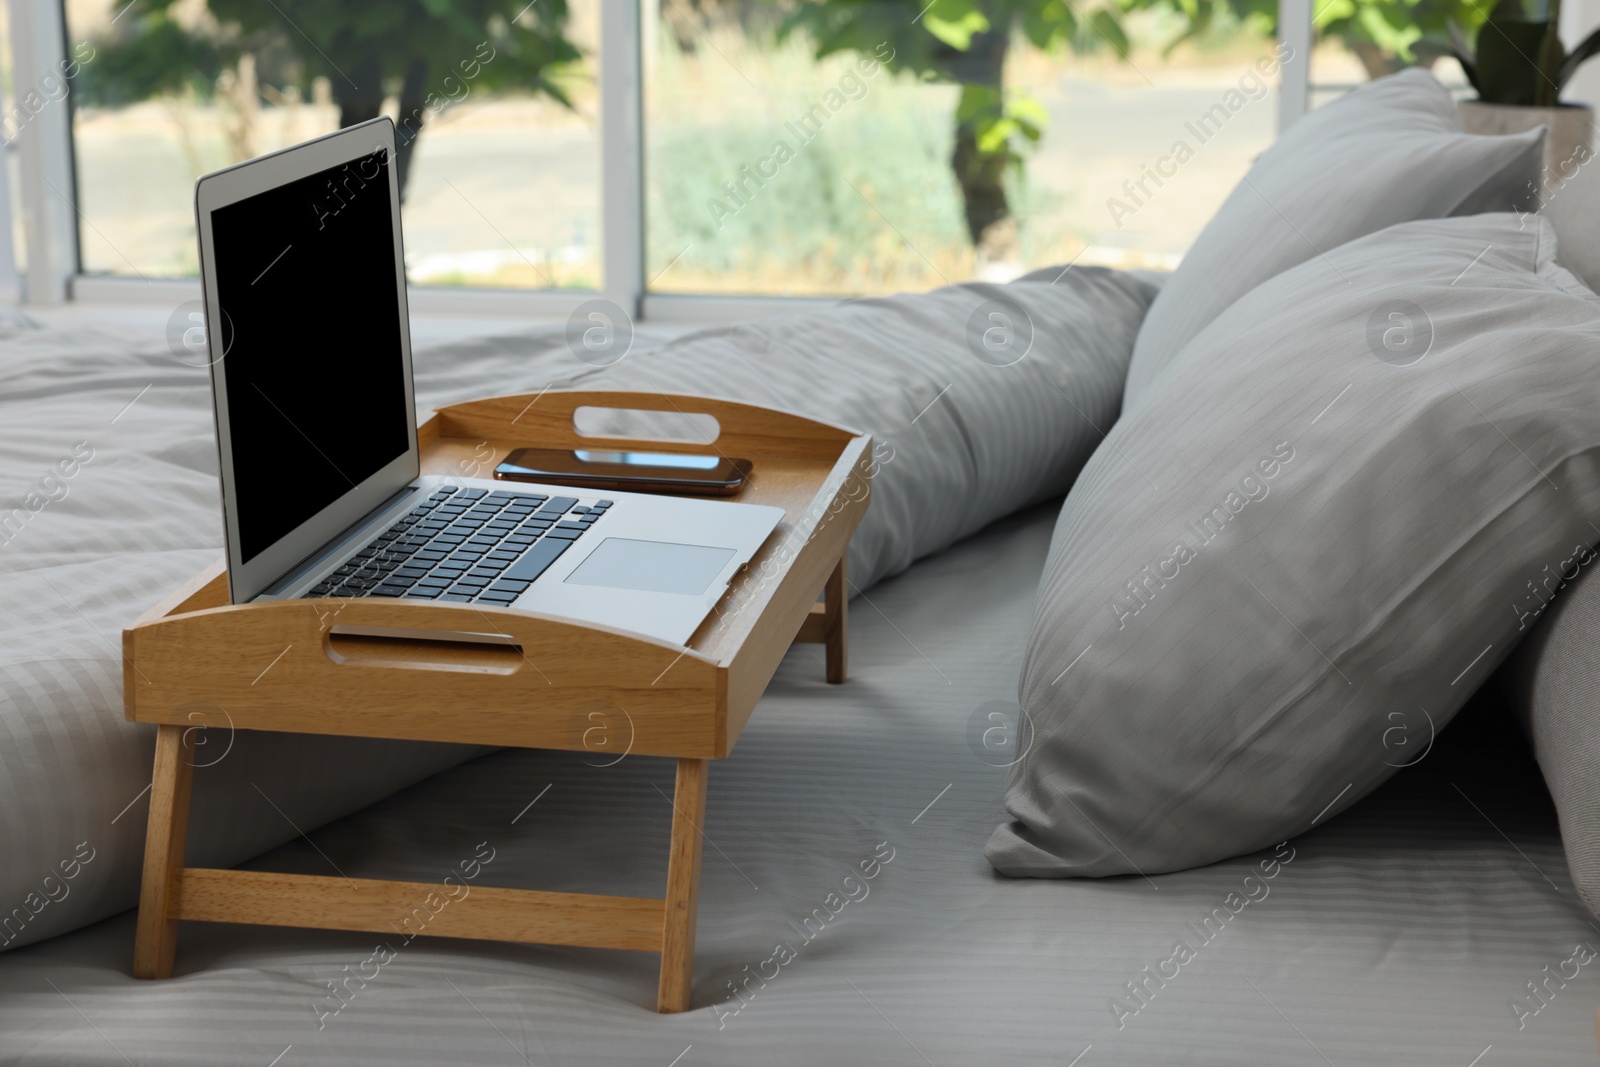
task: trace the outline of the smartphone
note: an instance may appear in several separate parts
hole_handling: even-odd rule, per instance
[[[493,471],[497,479],[535,482],[624,491],[676,493],[727,496],[738,493],[752,468],[749,460],[703,455],[665,453],[523,448],[513,451]]]

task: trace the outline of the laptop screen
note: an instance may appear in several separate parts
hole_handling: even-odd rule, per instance
[[[217,367],[225,379],[241,562],[248,562],[407,451],[409,441],[408,407],[396,279],[397,259],[386,152],[381,151],[214,210],[211,215],[217,293],[224,353]]]

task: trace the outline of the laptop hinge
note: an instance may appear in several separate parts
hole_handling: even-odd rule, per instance
[[[418,487],[414,482],[400,489],[293,566],[280,578],[258,594],[257,599],[274,596],[294,584],[332,555],[336,554],[373,521],[374,517],[382,514],[401,500],[417,491]]]

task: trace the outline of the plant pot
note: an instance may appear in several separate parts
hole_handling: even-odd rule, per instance
[[[1521,133],[1541,125],[1548,127],[1544,147],[1542,192],[1547,193],[1571,177],[1593,154],[1593,109],[1587,105],[1563,104],[1551,108],[1510,105],[1487,104],[1477,100],[1466,100],[1458,104],[1467,131],[1474,134],[1501,135]]]

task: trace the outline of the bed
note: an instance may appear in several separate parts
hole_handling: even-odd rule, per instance
[[[652,1011],[656,958],[646,954],[191,924],[182,931],[177,977],[160,983],[131,979],[132,912],[0,956],[0,1064],[618,1064],[1011,1063],[1100,1064],[1591,1063],[1598,932],[1570,885],[1551,802],[1525,744],[1491,691],[1484,691],[1424,756],[1363,802],[1276,849],[1180,874],[1073,881],[1008,880],[983,859],[1007,781],[982,732],[1014,715],[1018,669],[1058,503],[1048,503],[1009,518],[871,590],[853,604],[851,679],[843,688],[823,684],[817,646],[792,650],[732,758],[713,768],[693,1009],[678,1017]],[[19,331],[3,343],[6,495],[16,495],[61,448],[85,438],[97,449],[81,486],[122,484],[130,503],[120,516],[90,506],[88,491],[52,503],[0,552],[6,700],[58,686],[105,706],[108,738],[118,731],[116,631],[125,619],[217,553],[204,371],[174,363],[155,322]],[[478,884],[655,895],[664,877],[670,763],[579,754],[497,752],[479,756],[248,861],[256,869],[434,881],[471,856],[483,862]],[[556,332],[524,331],[421,345],[417,358],[420,400],[433,403],[502,389],[508,377],[536,390],[528,357],[561,342]],[[99,766],[134,801],[144,767]],[[60,800],[36,797],[37,819],[59,817]],[[149,486],[126,482],[155,463]]]

